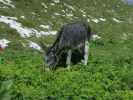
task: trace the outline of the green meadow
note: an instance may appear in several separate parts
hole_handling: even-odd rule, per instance
[[[75,21],[81,20],[85,21],[89,23],[92,29],[92,31],[97,33],[101,38],[95,41],[90,41],[90,52],[87,66],[85,66],[80,62],[77,64],[71,66],[71,70],[68,70],[62,66],[56,70],[52,71],[43,71],[43,55],[36,50],[32,48],[28,47],[27,40],[37,42],[40,40],[47,44],[52,44],[54,41],[56,36],[52,35],[46,36],[44,35],[40,37],[33,36],[24,38],[20,36],[19,32],[12,28],[7,24],[0,22],[0,39],[6,38],[10,41],[7,48],[0,52],[0,100],[133,100],[133,5],[128,5],[124,3],[120,0],[12,0],[11,4],[16,7],[12,7],[4,4],[0,2],[0,16],[6,16],[15,17],[18,19],[17,22],[22,24],[24,27],[33,28],[39,31],[48,31],[38,26],[43,25],[47,25],[51,26],[52,30],[59,31],[62,25]]]

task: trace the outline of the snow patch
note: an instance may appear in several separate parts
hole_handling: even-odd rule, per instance
[[[50,31],[49,30],[48,35],[52,34],[50,35],[56,35],[57,31]]]
[[[82,9],[80,9],[80,12],[84,14],[85,16],[86,14],[86,12]]]
[[[54,6],[56,4],[54,3],[50,3],[51,6]]]
[[[99,23],[101,21],[105,22],[107,20],[104,18],[97,18],[99,19],[95,18],[91,18],[91,22],[92,21],[96,23]]]
[[[87,22],[90,22],[90,19],[87,19]]]
[[[72,17],[74,15],[71,13],[66,14],[68,17]]]
[[[0,42],[0,48],[5,49],[8,45],[9,42],[10,44],[10,41],[6,39],[1,39]]]
[[[44,8],[48,8],[46,4],[45,3],[41,3],[41,4]]]
[[[55,12],[54,15],[56,16],[60,16],[62,14],[58,13]]]
[[[14,7],[16,6],[12,5],[12,1],[10,0],[0,0],[0,2],[4,4],[5,5],[9,6],[13,8],[16,8]]]
[[[53,0],[54,3],[60,3],[60,0]]]
[[[29,42],[29,47],[32,48],[36,49],[37,50],[41,51],[42,49],[37,43],[30,41]]]
[[[86,17],[88,15],[83,14],[83,17]]]
[[[50,29],[50,26],[48,25],[40,25],[40,27],[46,29]]]
[[[21,36],[22,37],[26,38],[27,37],[31,37],[32,35],[36,35],[34,36],[39,37],[43,35],[55,35],[56,33],[56,31],[48,31],[50,32],[39,31],[33,28],[29,28],[22,26],[22,24],[16,21],[18,19],[14,17],[0,16],[0,22],[6,23],[7,24],[12,28],[16,30]]]
[[[113,18],[113,22],[114,21],[118,23],[119,23],[123,22],[115,18]]]
[[[103,21],[107,21],[106,20],[105,18],[99,18],[99,20]]]
[[[20,16],[20,18],[25,19],[25,16]]]
[[[94,21],[92,22],[98,23],[99,21],[99,20],[95,18],[90,20]]]
[[[94,40],[101,39],[101,37],[95,34],[93,35],[92,36],[93,41]]]

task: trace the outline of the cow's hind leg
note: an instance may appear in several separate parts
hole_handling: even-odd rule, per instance
[[[68,50],[67,55],[66,63],[67,65],[67,69],[70,69],[71,61],[72,51],[70,50]]]
[[[88,65],[87,64],[89,53],[89,42],[87,41],[85,42],[84,53],[84,65]]]

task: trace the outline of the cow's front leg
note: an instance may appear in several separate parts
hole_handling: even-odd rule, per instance
[[[85,42],[84,53],[84,65],[87,65],[89,52],[89,42],[87,41]]]
[[[72,51],[70,50],[68,50],[67,55],[66,63],[67,65],[67,69],[70,69],[71,61]]]

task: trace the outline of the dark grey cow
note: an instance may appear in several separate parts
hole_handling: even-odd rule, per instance
[[[58,33],[57,36],[56,40],[52,46],[48,47],[47,47],[44,45],[42,45],[43,48],[46,54],[45,61],[46,66],[47,66],[51,69],[55,68],[55,66],[59,63],[60,59],[61,58],[63,53],[66,53],[67,55],[66,62],[68,70],[69,69],[70,69],[72,54],[72,53],[75,49],[76,50],[82,51],[80,52],[84,54],[83,58],[84,56],[84,65],[87,65],[88,58],[89,46],[89,41],[92,34],[91,35],[91,30],[89,25],[83,22],[74,22],[76,23],[72,23],[64,25]]]

